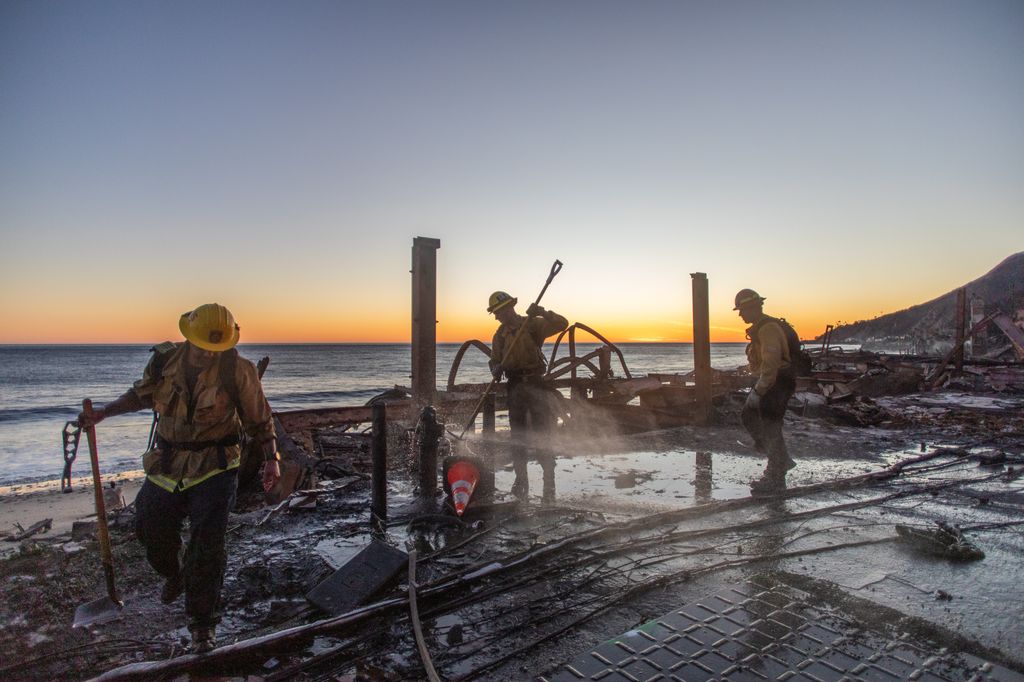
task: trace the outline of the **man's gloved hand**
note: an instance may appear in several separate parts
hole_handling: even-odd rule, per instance
[[[269,492],[277,483],[281,476],[279,461],[274,460],[265,461],[263,472],[263,487],[265,492]]]
[[[92,411],[87,413],[83,411],[78,414],[77,421],[79,428],[86,429],[97,424],[107,416],[102,408],[94,407]]]
[[[494,381],[497,382],[501,381],[503,371],[500,365],[497,365],[491,368],[492,377]]]
[[[751,389],[747,397],[744,408],[754,411],[758,411],[760,408],[761,396],[757,393],[755,389]]]
[[[531,303],[526,312],[529,317],[538,316],[542,316],[546,313],[546,309],[536,303]]]

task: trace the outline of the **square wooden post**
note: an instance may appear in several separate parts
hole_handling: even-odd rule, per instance
[[[712,392],[712,376],[710,360],[710,331],[707,274],[699,273],[691,273],[692,282],[693,318],[693,343],[697,413],[698,423],[706,424],[710,420]]]
[[[412,332],[411,383],[413,410],[409,413],[416,416],[424,406],[433,404],[436,393],[436,253],[440,246],[440,239],[415,237],[412,251]]]

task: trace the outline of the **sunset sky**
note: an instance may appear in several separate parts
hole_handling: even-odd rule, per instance
[[[410,338],[410,255],[414,236],[438,237],[438,340],[490,339],[496,322],[484,311],[489,293],[503,288],[526,303],[537,295],[554,258],[566,265],[545,296],[546,305],[619,341],[691,339],[690,272],[709,274],[713,340],[741,340],[743,325],[731,309],[735,290],[751,286],[767,297],[766,311],[789,318],[805,338],[819,334],[826,324],[868,318],[928,300],[983,274],[1024,245],[1024,3],[1019,0],[866,2],[328,2],[3,1],[0,17],[0,343],[150,342],[178,338],[177,315],[201,303],[215,300],[233,309],[245,342],[406,341]]]

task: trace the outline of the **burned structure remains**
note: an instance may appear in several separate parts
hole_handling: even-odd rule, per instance
[[[550,344],[544,381],[559,392],[560,426],[549,447],[558,453],[566,494],[546,505],[516,503],[508,498],[508,438],[497,425],[506,406],[502,387],[481,401],[487,384],[460,380],[469,357],[489,357],[491,348],[479,339],[462,343],[449,368],[436,367],[436,239],[413,240],[411,385],[394,387],[364,405],[274,412],[284,473],[269,510],[256,504],[232,517],[233,566],[225,588],[229,642],[203,656],[183,655],[173,627],[145,609],[93,633],[76,633],[75,648],[29,665],[39,677],[73,669],[101,679],[172,679],[180,675],[256,675],[263,679],[791,679],[1024,679],[1023,612],[1015,584],[1024,548],[1024,349],[1011,311],[972,308],[967,290],[956,297],[955,328],[941,354],[884,353],[844,348],[847,330],[831,328],[804,346],[814,362],[789,405],[787,435],[797,462],[794,485],[773,499],[751,498],[743,487],[762,461],[739,437],[739,408],[752,379],[745,371],[712,369],[706,274],[691,273],[694,335],[692,373],[633,373],[622,350],[587,323],[574,322]],[[134,549],[116,515],[111,522],[116,562],[130,563]]]

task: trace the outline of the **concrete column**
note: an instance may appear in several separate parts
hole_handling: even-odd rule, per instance
[[[712,392],[712,378],[710,358],[710,332],[708,290],[708,282],[706,273],[691,273],[692,283],[693,319],[693,344],[695,375],[695,385],[697,408],[697,418],[699,423],[706,423],[710,419]]]
[[[412,331],[411,385],[413,408],[412,414],[418,414],[422,407],[433,404],[436,391],[436,252],[440,247],[440,239],[416,237],[413,244],[412,255]]]

